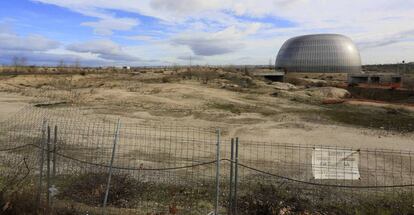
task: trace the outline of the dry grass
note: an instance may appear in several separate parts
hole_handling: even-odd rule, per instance
[[[412,204],[414,197],[413,192],[405,192],[373,196],[367,198],[364,194],[356,192],[346,192],[342,190],[329,189],[325,188],[318,188],[319,194],[310,196],[306,189],[295,186],[283,186],[283,184],[278,186],[257,184],[258,185],[251,185],[249,191],[241,195],[238,200],[238,213],[245,214],[277,215],[282,214],[316,214],[345,215],[401,215],[403,214],[408,215],[414,213],[414,208]],[[345,201],[334,201],[341,198]],[[353,201],[346,201],[346,199],[351,200]]]

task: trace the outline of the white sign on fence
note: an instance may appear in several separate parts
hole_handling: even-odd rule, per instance
[[[359,158],[359,151],[339,149],[314,148],[312,155],[312,169],[313,175],[315,179],[325,179],[348,180],[356,180],[360,179],[359,168],[358,170]]]

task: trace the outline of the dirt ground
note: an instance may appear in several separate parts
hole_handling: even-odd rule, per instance
[[[31,100],[31,98],[15,94],[11,94],[2,92],[0,92],[0,122],[1,122],[7,119],[11,116],[15,114],[22,108],[29,104]]]
[[[299,85],[297,89],[289,90],[278,90],[266,81],[232,71],[215,70],[197,73],[185,71],[157,71],[104,73],[100,74],[71,74],[59,75],[53,74],[0,76],[0,121],[4,120],[26,105],[45,102],[58,102],[60,107],[78,107],[91,110],[91,115],[106,115],[121,116],[124,121],[153,121],[167,123],[176,123],[188,126],[203,127],[222,127],[224,138],[237,137],[243,140],[299,144],[342,146],[356,148],[368,148],[406,150],[414,150],[413,137],[413,132],[364,127],[338,122],[319,114],[327,109],[319,102],[332,95],[312,94],[316,88],[308,89]],[[368,109],[372,105],[361,102],[346,102],[351,106],[363,106]],[[380,107],[372,106],[372,108],[389,108],[385,105]],[[336,81],[342,78],[331,78]],[[335,109],[335,105],[328,108]]]

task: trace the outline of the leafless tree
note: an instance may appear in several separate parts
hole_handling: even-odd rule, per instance
[[[25,66],[27,62],[27,58],[25,57],[20,57],[14,56],[12,60],[13,67],[14,66],[16,67]]]
[[[27,62],[27,58],[25,57],[20,57],[14,56],[12,59],[12,64],[16,72],[23,67],[26,66]]]
[[[77,69],[79,69],[81,65],[80,62],[79,58],[78,60],[77,58],[74,63],[74,67]]]
[[[26,66],[27,64],[27,58],[25,57],[21,57],[20,60],[20,65],[22,66]]]
[[[12,59],[12,66],[17,67],[19,63],[19,58],[16,56],[15,55]]]
[[[58,71],[61,73],[65,72],[66,65],[65,64],[64,60],[62,59],[60,60],[59,61],[57,67]]]
[[[65,63],[63,59],[61,59],[58,64],[58,68],[59,67],[61,68],[66,67]]]

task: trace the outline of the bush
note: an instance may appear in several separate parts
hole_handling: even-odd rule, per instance
[[[205,70],[200,69],[198,70],[194,70],[188,69],[188,70],[182,73],[180,73],[180,77],[185,80],[187,79],[191,80],[194,79],[198,80],[202,83],[204,84],[208,84],[210,82],[208,81],[214,80],[220,77],[220,75],[217,71]]]
[[[240,74],[235,74],[227,73],[223,75],[222,78],[228,80],[233,84],[237,85],[243,88],[251,88],[255,86],[256,86],[256,84],[252,78],[247,76],[244,76]]]
[[[36,191],[34,189],[30,188],[26,188],[26,189],[19,190],[10,194],[2,193],[0,197],[0,214],[9,215],[32,214],[41,214],[38,210],[36,201],[35,196]]]
[[[171,78],[167,76],[163,76],[165,77],[162,77],[161,81],[163,82],[161,83],[170,83],[171,82]]]

